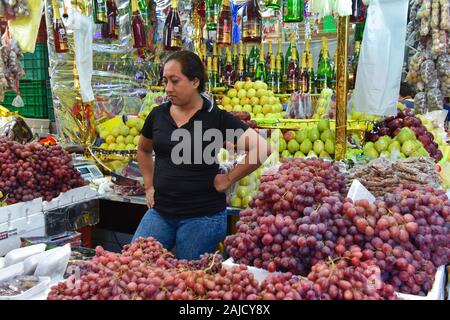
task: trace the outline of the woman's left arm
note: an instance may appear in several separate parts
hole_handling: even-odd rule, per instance
[[[217,191],[224,192],[233,184],[254,171],[260,167],[262,163],[266,160],[271,153],[270,147],[266,140],[253,129],[249,128],[241,135],[237,142],[238,151],[245,151],[246,154],[244,160],[235,167],[227,174],[218,174],[215,178],[214,184]]]

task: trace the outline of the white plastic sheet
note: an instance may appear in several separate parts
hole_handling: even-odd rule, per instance
[[[391,116],[396,115],[404,54],[408,8],[408,0],[370,0],[369,4],[363,40],[359,59],[355,90],[355,109],[359,112],[383,116]]]

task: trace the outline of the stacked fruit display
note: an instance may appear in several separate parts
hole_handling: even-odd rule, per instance
[[[397,116],[393,117],[388,117],[376,124],[374,129],[366,134],[366,141],[374,142],[378,141],[380,137],[388,135],[392,138],[396,137],[400,132],[402,128],[406,127],[410,128],[428,153],[432,157],[437,161],[441,160],[443,155],[437,144],[434,140],[434,135],[426,129],[426,127],[422,124],[421,120],[414,115],[414,111],[407,109],[403,109],[398,112]]]
[[[138,144],[139,140],[140,133],[143,127],[145,121],[143,119],[136,117],[129,117],[125,124],[121,120],[119,124],[113,127],[109,130],[105,129],[99,130],[100,144],[100,148],[110,150],[135,150]]]
[[[259,181],[263,172],[263,168],[261,167],[247,176],[241,179],[237,184],[231,195],[230,201],[230,205],[237,208],[247,208],[248,204],[255,195],[259,187],[260,182]]]
[[[221,265],[221,255],[205,255],[196,261],[178,260],[153,238],[140,238],[132,244],[125,246],[121,254],[109,252],[100,247],[96,247],[96,255],[90,262],[79,262],[81,272],[78,276],[74,275],[52,287],[48,295],[48,300],[208,300],[212,299],[229,300],[296,300],[365,299],[395,299],[393,287],[379,280],[376,286],[370,285],[378,268],[369,262],[356,265],[343,259],[317,264],[312,270],[307,279],[295,277],[291,274],[271,275],[260,284],[244,264],[226,269]]]
[[[161,92],[155,92],[149,91],[145,97],[143,103],[142,107],[139,113],[139,117],[144,120],[145,120],[152,110],[159,105],[161,105],[165,100],[165,93]]]
[[[380,157],[384,157],[388,159],[395,159],[393,160],[403,159],[411,157],[428,157],[429,155],[427,151],[416,137],[413,131],[407,127],[403,127],[393,139],[388,135],[381,136],[375,143],[369,141],[364,146],[364,155],[373,159]]]
[[[330,124],[328,119],[321,119],[317,125],[295,131],[290,130],[283,133],[279,130],[274,130],[271,135],[272,146],[280,151],[280,158],[287,158],[294,157],[299,158],[308,156],[309,157],[317,157],[330,159],[333,157],[335,150],[335,135],[334,131],[330,129]]]
[[[239,81],[235,83],[235,87],[228,90],[228,91],[221,101],[221,107],[229,112],[233,111],[238,112],[248,112],[251,116],[251,118],[283,118],[284,116],[283,108],[279,98],[275,97],[273,91],[267,89],[267,84],[261,81],[257,81],[253,82],[249,81],[245,82]]]
[[[73,188],[80,187],[86,184],[72,164],[72,158],[66,151],[59,146],[46,146],[39,143],[32,143],[24,145],[14,142],[0,136],[0,192],[5,196],[7,204],[12,204],[41,197],[48,202],[61,193]]]
[[[377,198],[373,205],[366,200],[353,201],[342,196],[345,192],[345,179],[336,164],[311,158],[312,159],[284,159],[278,173],[271,177],[263,177],[259,191],[246,210],[241,211],[240,218],[236,225],[238,232],[228,237],[225,242],[226,248],[235,261],[271,271],[291,272],[296,274],[305,275],[322,263],[332,259],[348,258],[354,266],[360,266],[363,262],[378,266],[382,280],[392,285],[397,291],[419,295],[426,295],[431,288],[437,267],[450,262],[450,237],[448,225],[450,221],[450,202],[444,192],[428,186],[407,186],[383,197]]]

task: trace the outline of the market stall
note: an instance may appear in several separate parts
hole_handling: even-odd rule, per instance
[[[450,151],[446,104],[448,100],[448,1],[421,0],[327,1],[203,1],[197,0],[147,1],[129,0],[59,1],[20,0],[14,5],[0,1],[6,23],[0,51],[0,94],[6,92],[0,112],[0,299],[99,300],[198,300],[209,299],[232,300],[439,300],[446,299],[450,256]],[[139,238],[135,243],[119,243],[116,232],[132,236],[148,208],[144,181],[137,159],[137,148],[147,116],[167,99],[162,76],[164,59],[171,53],[184,49],[195,52],[205,65],[208,80],[203,97],[265,137],[271,148],[271,155],[254,171],[227,189],[228,231],[216,250],[193,260],[179,259],[154,238]],[[230,140],[215,155],[221,173],[231,172],[245,157]],[[397,101],[401,78],[415,88],[414,110]],[[109,250],[95,244],[98,230],[110,230],[121,247]],[[55,116],[39,120],[38,107]],[[49,135],[50,121],[56,130]]]

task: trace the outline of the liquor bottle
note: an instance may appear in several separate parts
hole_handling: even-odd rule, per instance
[[[223,0],[219,15],[217,21],[217,39],[216,41],[218,45],[227,46],[231,45],[232,37],[232,15],[230,7],[230,0]]]
[[[215,82],[215,76],[213,72],[212,62],[212,58],[211,57],[207,57],[207,76],[208,74],[207,91],[211,92],[212,88],[216,87]]]
[[[272,55],[270,58],[270,64],[269,71],[267,76],[267,80],[268,88],[274,92],[275,93],[277,89],[277,74],[275,62],[275,56]]]
[[[305,93],[309,92],[309,82],[307,64],[307,53],[303,51],[301,62],[301,68],[299,72],[299,78],[298,89],[300,92]]]
[[[283,20],[285,23],[289,23],[302,22],[303,20],[304,0],[283,0]]]
[[[221,71],[220,70],[220,62],[218,50],[216,43],[213,43],[213,52],[212,56],[213,60],[213,68],[215,63],[216,64],[217,72]],[[216,63],[214,62],[215,60],[216,62]]]
[[[268,0],[266,5],[268,8],[275,9],[280,9],[281,5],[281,0]]]
[[[337,55],[335,52],[334,61],[332,68],[331,84],[331,88],[332,90],[336,90],[337,84]]]
[[[239,55],[238,62],[238,66],[236,78],[237,81],[244,81],[245,79],[244,59],[244,57],[243,55]]]
[[[268,42],[268,51],[265,58],[266,64],[266,70],[269,70],[270,66],[270,61],[272,54],[273,56],[273,51],[272,42],[270,39]]]
[[[322,58],[318,66],[317,75],[317,89],[319,93],[323,90],[322,89],[327,87],[330,88],[331,84],[332,70],[329,58],[328,47],[327,42],[323,42],[322,53]]]
[[[243,59],[243,63],[244,73],[246,69],[246,64],[245,66],[246,61],[244,51],[244,46],[242,42],[239,42],[239,56],[238,58],[242,56]]]
[[[282,77],[283,78],[284,78],[285,72],[285,66],[283,52],[283,46],[282,39],[281,36],[278,40],[278,44],[277,59],[279,56],[280,62],[280,70]],[[280,81],[282,81],[281,78]]]
[[[284,60],[284,81],[285,83],[287,79],[286,78],[288,66],[290,62],[293,48],[295,48],[297,52],[298,52],[297,48],[295,44],[295,34],[293,33],[291,33],[289,37],[290,39],[290,44],[287,50]],[[298,60],[297,63],[298,65]]]
[[[237,70],[238,68],[239,59],[238,57],[237,44],[233,44],[232,47],[232,63],[234,70]]]
[[[362,0],[352,0],[352,13],[350,16],[350,22],[355,23],[362,22],[365,20],[366,14],[366,7],[363,2]]]
[[[116,5],[115,0],[107,0],[107,37],[110,39],[118,39],[119,35],[118,13],[118,9]]]
[[[61,53],[68,52],[69,50],[68,43],[68,39],[66,30],[60,15],[58,0],[53,0],[53,15],[54,13],[53,30],[55,50],[57,53]]]
[[[247,45],[247,49],[246,70],[246,79],[249,80],[253,80],[255,76],[257,64],[258,64],[259,52],[259,51],[256,45],[251,47]]]
[[[328,40],[324,35],[322,38],[322,47],[319,53],[318,64],[319,65],[322,61],[323,55],[325,50],[329,58],[328,45]]]
[[[216,30],[217,28],[217,19],[219,14],[220,6],[220,0],[206,0],[206,26],[207,30]]]
[[[207,44],[203,43],[202,48],[202,61],[205,67],[206,65],[207,67],[207,54],[206,45]]]
[[[93,0],[93,11],[92,16],[93,14],[94,22],[97,24],[105,24],[108,22],[107,13],[107,7],[106,0]]]
[[[134,42],[133,47],[138,49],[146,47],[146,43],[145,28],[144,23],[139,10],[137,0],[132,0],[131,2],[132,18],[132,26],[133,36]]]
[[[282,59],[281,54],[279,55],[277,55],[276,60],[275,70],[276,74],[276,82],[275,87],[273,90],[274,93],[282,93],[285,91],[284,88],[282,80],[282,72],[281,74],[282,66]]]
[[[264,45],[261,41],[260,47],[260,51],[259,60],[256,68],[255,77],[255,81],[257,80],[261,81],[266,82],[266,69],[265,64],[266,66],[265,60],[264,49]]]
[[[286,89],[287,93],[292,93],[297,91],[298,84],[299,70],[297,60],[297,51],[295,45],[292,49],[291,59],[289,63],[287,68],[286,83]]]
[[[317,92],[316,79],[313,67],[313,59],[312,55],[310,55],[307,60],[308,60],[308,70],[307,72],[309,81],[308,84],[308,92],[311,94],[316,94]]]
[[[305,39],[305,48],[303,52],[304,53],[306,53],[306,60],[307,58],[306,62],[308,66],[308,59],[311,54],[310,47],[310,39]]]
[[[217,87],[220,86],[219,79],[220,81],[218,70],[218,58],[216,57],[214,57],[212,61],[212,65],[213,81],[213,87]]]
[[[158,39],[158,27],[156,13],[156,4],[155,0],[148,0],[146,20],[146,26],[147,46],[148,50],[152,53],[156,53],[156,47],[155,49],[156,42]]]
[[[260,10],[258,3],[258,0],[247,0],[246,4],[243,10],[241,29],[242,31],[242,42],[247,43],[260,43],[262,39],[262,20]]]
[[[352,82],[350,87],[353,89],[355,88],[357,71],[359,58],[360,50],[360,42],[358,41],[356,42],[355,43],[355,50],[351,60],[351,71],[353,75]]]
[[[354,39],[356,40],[354,41],[358,41],[362,42],[363,38],[364,30],[365,26],[365,22],[360,22],[362,23],[356,23]]]
[[[224,48],[222,47],[218,47],[219,55],[219,65],[218,69],[219,75],[222,75],[223,71],[225,68],[227,61],[226,51],[224,54]],[[228,49],[228,48],[229,47],[225,48]]]
[[[234,83],[236,75],[235,70],[232,63],[232,57],[229,48],[226,48],[226,64],[222,74],[222,82],[225,86],[230,87],[232,87]]]
[[[178,10],[178,0],[172,0],[171,7],[169,11],[168,15],[166,19],[163,31],[163,40],[164,50],[171,51],[176,51],[181,49],[182,45],[182,29],[181,22]]]

